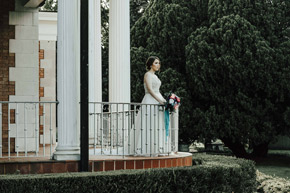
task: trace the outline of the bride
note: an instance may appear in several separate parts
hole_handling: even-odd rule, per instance
[[[135,131],[131,131],[131,139],[134,141],[131,141],[130,153],[137,155],[155,155],[159,154],[164,153],[167,142],[165,135],[164,122],[164,116],[163,107],[158,105],[164,105],[166,101],[161,94],[159,90],[161,83],[160,79],[156,76],[155,72],[159,71],[161,66],[160,59],[155,56],[151,56],[147,59],[146,66],[147,71],[144,76],[144,83],[145,95],[142,101],[141,107],[137,115],[136,122],[136,127]]]

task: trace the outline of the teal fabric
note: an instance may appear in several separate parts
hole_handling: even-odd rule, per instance
[[[169,110],[165,110],[165,124],[166,136],[166,140],[167,142],[167,138],[169,135],[169,123],[170,119],[169,114]]]

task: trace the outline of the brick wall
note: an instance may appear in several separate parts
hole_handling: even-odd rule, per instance
[[[15,67],[15,53],[9,53],[9,39],[15,39],[15,26],[9,25],[9,11],[14,11],[15,7],[15,3],[14,0],[5,1],[1,0],[0,3],[0,101],[9,101],[9,95],[15,95],[15,81],[9,81],[9,67]],[[2,108],[3,117],[2,115],[2,138],[3,152],[7,152],[8,148],[8,105],[3,103]],[[13,137],[11,140],[11,151],[14,151],[15,144],[15,140]],[[13,122],[14,118],[11,117]],[[12,117],[14,114],[12,112]]]
[[[44,97],[44,87],[41,87],[41,79],[44,78],[44,68],[41,68],[41,60],[45,59],[44,58],[44,49],[40,49],[40,41],[39,44],[39,101],[41,101],[41,97]],[[39,120],[41,120],[41,116],[43,116],[43,105],[39,105]],[[41,122],[39,122],[39,135],[43,135],[43,126]]]
[[[50,40],[40,40],[39,43],[39,97],[39,101],[56,101],[56,41]],[[56,142],[56,104],[51,104],[46,103],[44,108],[44,104],[39,105],[39,121],[40,119],[39,126],[40,144],[48,144],[52,142],[54,145]],[[52,138],[50,138],[50,131],[52,131]],[[45,120],[45,126],[43,125]]]

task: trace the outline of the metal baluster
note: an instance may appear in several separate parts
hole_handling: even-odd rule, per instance
[[[123,113],[122,117],[123,115],[122,119],[123,117],[122,121],[122,125],[123,139],[123,159],[125,156],[125,133],[124,122],[125,124],[124,119],[125,118],[124,115],[125,111],[124,108],[124,104],[122,104],[123,108],[122,106]]]
[[[157,153],[156,148],[157,143],[156,145],[157,142],[155,142],[159,139],[156,139],[156,135],[157,137],[156,132],[156,109],[157,105],[152,106],[154,107],[154,129],[153,127],[154,131],[154,135],[152,136],[154,136],[153,141],[154,139],[154,153],[156,154]]]
[[[94,107],[94,112],[93,116],[94,124],[93,123],[94,127],[94,155],[96,155],[96,123],[95,125],[96,121],[96,117],[94,116],[96,116],[95,103],[93,103]]]
[[[150,155],[151,157],[153,152],[152,151],[153,142],[152,144],[152,105],[150,105],[150,131],[149,129],[150,133]]]
[[[160,153],[160,143],[161,143],[160,139],[161,141],[160,136],[160,106],[158,106],[157,113],[158,111],[157,117],[158,115],[157,120],[158,124],[157,129],[158,127],[157,131],[158,137],[158,148],[157,146],[158,150],[158,153]]]
[[[165,108],[163,106],[162,109],[163,114],[162,119],[162,129],[163,131],[162,132],[164,137],[163,138],[163,154],[165,151],[165,146],[166,148],[165,143],[167,142],[165,142],[167,135],[166,137],[165,123],[165,115],[164,117],[165,112]]]
[[[0,157],[4,156],[2,154],[2,103],[0,103],[0,136],[1,138],[0,142],[1,140],[0,147]]]
[[[52,146],[53,142],[52,137],[52,129],[53,131],[52,126],[52,103],[50,103],[50,157],[52,160],[52,155],[53,157],[52,152]]]
[[[133,118],[134,128],[134,154],[136,154],[136,106],[134,103],[134,111],[133,115],[134,119]]]
[[[18,109],[18,103],[16,103],[16,111],[15,115],[16,129],[16,137],[15,141],[16,145],[15,143],[16,147],[16,155],[18,158],[19,154],[19,149],[18,134],[18,117],[19,119],[18,114],[19,114]]]
[[[100,142],[99,144],[99,139],[100,133],[99,135],[100,125],[100,115],[98,112],[97,117],[97,143],[99,146]],[[99,105],[98,106],[99,108]]]
[[[38,156],[38,154],[37,147],[38,149],[37,144],[37,133],[38,135],[37,130],[37,109],[36,105],[38,104],[34,103],[35,113],[35,148],[36,152],[35,150],[35,155]]]
[[[9,160],[11,155],[10,154],[10,103],[8,103],[8,156]]]
[[[170,146],[171,134],[171,125],[172,127],[171,122],[171,118],[173,117],[171,117],[170,118],[169,121],[170,119],[169,124],[169,134],[167,140],[167,151],[169,155]],[[171,115],[173,114],[169,115],[171,116]]]
[[[120,142],[118,142],[119,134],[118,132],[119,128],[118,122],[119,116],[119,112],[118,108],[119,104],[117,104],[116,111],[116,117],[117,115],[116,124],[116,141],[117,155],[119,154],[118,148],[119,149],[118,143]]]
[[[130,115],[131,117],[130,108],[130,104],[128,104],[128,133],[127,131],[128,135],[128,146],[129,154],[131,154],[131,136],[130,135],[131,128],[130,124],[131,126],[130,121]]]
[[[47,104],[43,103],[43,156],[45,156],[45,145],[46,147],[45,139],[45,135],[46,121],[46,110],[45,105]]]
[[[141,105],[140,109],[141,107],[141,113],[140,111],[141,115],[141,119],[140,117],[141,123],[141,128],[140,126],[141,134],[141,136],[140,134],[141,138],[141,144],[140,142],[141,146],[140,144],[141,150],[140,151],[142,156],[143,152],[143,106],[145,106],[141,104],[140,107]]]
[[[112,111],[112,104],[109,104],[110,110],[110,155],[112,155],[113,141],[113,131],[112,118],[113,120]]]
[[[26,111],[26,103],[24,103],[24,138],[25,152],[25,157],[27,157],[27,120],[26,115],[27,117],[26,113],[27,109]]]
[[[100,127],[101,131],[101,154],[105,153],[103,151],[103,136],[104,138],[103,129],[103,104],[101,104],[101,120],[100,125],[101,123],[101,129]]]
[[[145,131],[146,137],[146,145],[145,143],[146,149],[146,153],[148,153],[148,106],[146,103],[146,114],[145,115],[146,119],[145,117],[146,121]]]

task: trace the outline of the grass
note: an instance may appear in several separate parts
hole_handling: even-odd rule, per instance
[[[268,175],[270,175],[279,177],[290,180],[290,150],[269,150],[268,156],[265,158],[261,158],[256,160],[256,167],[259,171]]]

